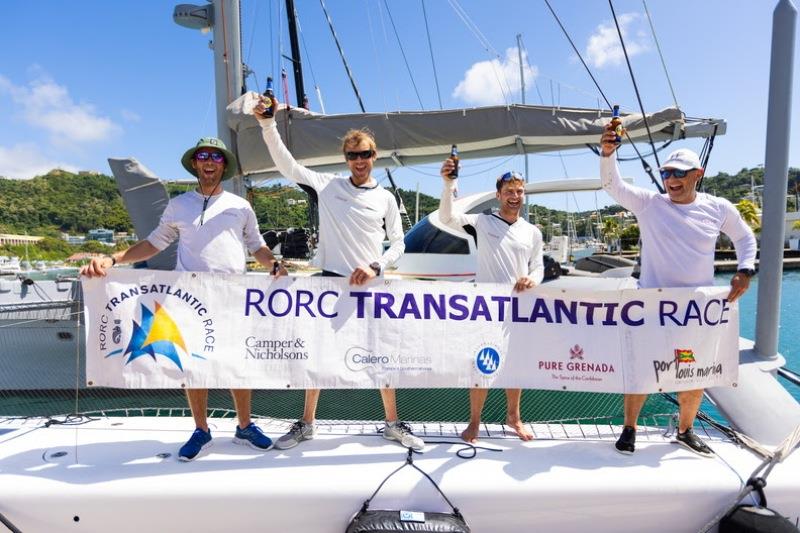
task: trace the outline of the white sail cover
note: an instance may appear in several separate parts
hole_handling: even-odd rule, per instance
[[[367,128],[374,133],[378,147],[377,166],[397,166],[439,162],[448,156],[452,144],[457,144],[461,158],[477,158],[552,151],[583,147],[587,144],[597,144],[603,127],[611,118],[608,110],[520,105],[510,105],[438,111],[321,115],[299,108],[279,109],[276,116],[280,133],[289,150],[302,165],[321,171],[331,171],[345,168],[341,147],[341,138],[349,129]],[[242,174],[257,180],[277,176],[277,171],[262,138],[260,125],[250,112],[258,96],[250,91],[227,106],[228,125],[236,134],[237,153]],[[721,120],[704,120],[689,125],[679,108],[668,108],[646,116],[654,141],[711,135],[716,125],[716,135],[725,133],[725,122]],[[633,140],[647,140],[647,132],[641,114],[622,115],[623,124]]]

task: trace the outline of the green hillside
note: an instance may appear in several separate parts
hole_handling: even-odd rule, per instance
[[[48,259],[67,255],[76,250],[94,251],[98,243],[88,243],[79,248],[71,247],[59,240],[60,233],[84,234],[90,229],[102,227],[132,233],[134,228],[111,176],[89,172],[71,173],[55,169],[46,175],[27,180],[13,180],[0,178],[0,233],[28,234],[50,237],[29,255],[33,259]],[[282,185],[254,188],[251,198],[262,230],[273,228],[308,227],[308,204],[306,194],[298,188]],[[758,196],[763,180],[763,168],[741,169],[734,176],[723,172],[706,178],[703,185],[706,191],[736,202],[750,194],[754,186]],[[555,224],[566,230],[568,213],[531,204],[531,219],[545,227],[545,238],[549,236]],[[789,172],[788,196],[790,208],[794,208],[794,198],[800,184],[800,169],[792,168]],[[420,219],[438,207],[439,198],[420,193]],[[415,212],[416,192],[400,189],[399,193],[413,222]],[[592,212],[574,213],[577,235],[588,235],[586,225]],[[182,184],[168,183],[167,188],[171,196],[193,189],[192,183]],[[599,210],[603,216],[619,212],[619,205]],[[20,255],[18,248],[0,248],[0,254]]]

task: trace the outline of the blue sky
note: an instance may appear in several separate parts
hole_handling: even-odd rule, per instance
[[[212,35],[182,28],[171,22],[173,1],[82,0],[75,2],[12,0],[3,3],[6,23],[0,39],[4,59],[0,65],[0,175],[23,180],[57,167],[73,170],[94,170],[109,174],[106,157],[134,156],[163,179],[188,179],[178,158],[200,136],[215,133],[212,53],[207,45]],[[718,139],[707,171],[731,173],[764,163],[767,87],[773,1],[651,0],[647,3],[678,101],[687,115],[726,118],[729,132]],[[521,33],[527,56],[527,102],[564,105],[596,107],[597,91],[542,1],[424,0],[444,109],[504,102],[495,72],[507,73],[511,102],[519,102],[516,34]],[[439,108],[421,0],[327,0],[328,8],[368,111],[427,109]],[[554,7],[609,98],[631,111],[638,108],[626,65],[621,60],[607,1],[551,0]],[[305,77],[312,110],[321,111],[312,87],[320,85],[327,113],[355,112],[359,109],[317,0],[296,0],[304,43]],[[613,3],[626,31],[626,40],[646,110],[653,111],[671,105],[672,99],[641,1],[617,0]],[[277,27],[283,0],[242,0],[243,58],[258,76],[248,80],[249,88],[262,90],[267,74],[279,75],[279,36],[288,55],[288,31]],[[530,156],[530,180],[596,176],[598,160],[586,150]],[[460,186],[463,194],[492,188],[494,176],[508,169],[523,170],[522,158],[465,161]],[[399,186],[439,196],[440,184],[436,165],[394,171]],[[792,111],[793,137],[790,165],[800,168],[800,105]],[[419,95],[412,84],[393,31],[387,4],[405,51]],[[639,162],[625,163],[622,172],[647,185]],[[534,201],[557,207],[576,207],[562,195]],[[595,194],[576,195],[579,210],[594,208]],[[800,52],[795,45],[795,95],[800,94]],[[472,30],[455,12],[458,7],[474,25]],[[702,142],[694,140],[678,144],[699,150]],[[601,206],[611,202],[601,193],[597,201]]]

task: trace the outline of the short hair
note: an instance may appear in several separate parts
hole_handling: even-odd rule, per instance
[[[374,152],[377,152],[377,148],[373,133],[365,127],[361,129],[350,129],[345,135],[342,141],[342,151],[346,152],[348,147],[360,144],[362,141],[366,141]]]
[[[503,174],[504,175],[499,176],[496,182],[496,188],[498,192],[501,190],[503,185],[507,183],[520,182],[524,187],[525,181],[524,177],[520,174],[514,171],[510,171]]]

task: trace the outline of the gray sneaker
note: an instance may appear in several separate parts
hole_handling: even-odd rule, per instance
[[[404,447],[411,448],[415,450],[422,450],[424,447],[424,443],[422,439],[412,434],[411,426],[401,421],[396,421],[391,423],[385,422],[383,433],[384,439],[399,441]]]
[[[289,449],[297,446],[300,442],[313,439],[316,434],[316,428],[315,424],[308,424],[302,420],[298,420],[291,427],[288,433],[279,438],[275,443],[275,447],[279,449]]]

